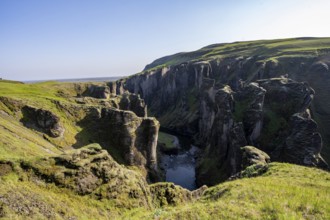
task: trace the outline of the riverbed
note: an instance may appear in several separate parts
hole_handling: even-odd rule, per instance
[[[161,161],[160,166],[165,172],[167,182],[172,182],[183,187],[187,189],[192,190],[196,189],[196,176],[195,172],[196,162],[196,158],[199,151],[197,147],[193,145],[188,142],[181,139],[176,136],[172,135],[174,138],[173,142],[177,145],[178,149],[178,154],[161,154]]]

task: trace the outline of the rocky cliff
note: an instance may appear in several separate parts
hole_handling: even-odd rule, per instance
[[[40,137],[50,144],[64,151],[71,148],[79,148],[90,143],[99,143],[102,147],[110,152],[117,161],[126,165],[137,166],[148,173],[147,178],[151,180],[157,180],[157,159],[156,150],[159,126],[158,122],[155,118],[147,117],[145,103],[138,95],[126,93],[119,95],[110,94],[110,88],[104,83],[78,83],[76,84],[61,84],[47,85],[50,94],[46,94],[42,84],[39,92],[38,85],[26,85],[22,84],[20,89],[28,88],[38,95],[27,97],[20,97],[20,93],[16,95],[3,93],[0,99],[0,117],[9,122],[16,121],[23,124],[18,124],[17,129],[9,130],[6,125],[6,130],[2,135],[3,140],[8,139],[9,135],[15,142],[15,137],[24,135],[22,126],[28,128],[33,135]]]
[[[248,42],[213,45],[194,52],[178,54],[157,60],[153,63],[147,66],[143,72],[117,82],[116,85],[121,91],[126,90],[139,95],[144,99],[150,111],[160,122],[162,126],[184,135],[192,136],[199,145],[206,151],[198,169],[199,179],[207,179],[211,175],[218,179],[213,184],[228,177],[239,169],[239,148],[247,144],[254,145],[268,153],[272,160],[294,162],[294,163],[327,167],[320,154],[329,160],[329,146],[330,136],[328,127],[330,119],[328,109],[329,102],[327,97],[330,93],[328,85],[330,81],[328,64],[329,60],[330,39],[321,39],[308,38],[300,39]]]

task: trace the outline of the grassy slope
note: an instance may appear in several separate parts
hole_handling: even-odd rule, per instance
[[[330,51],[330,38],[295,38],[291,39],[269,40],[250,41],[229,43],[223,44],[216,44],[205,47],[195,51],[175,54],[158,59],[147,66],[145,70],[171,65],[179,64],[183,62],[190,61],[209,60],[217,58],[235,57],[244,56],[253,56],[257,55],[264,58],[265,60],[274,59],[279,59],[285,57],[313,57],[321,55],[327,50]]]
[[[60,153],[61,151],[54,146],[43,138],[42,135],[39,135],[29,129],[24,127],[17,121],[11,117],[0,114],[0,160],[16,159],[23,158],[28,158],[38,156],[48,156]]]
[[[16,115],[11,109],[4,105],[0,105],[0,159],[11,159],[28,158],[38,156],[47,156],[60,153],[61,151],[52,144],[45,140],[40,133],[31,130],[25,127],[19,121],[22,115]],[[33,84],[23,84],[11,81],[0,81],[0,93],[2,97],[8,97],[20,102],[28,103],[31,105],[51,110],[57,112],[55,107],[51,100],[63,100],[65,99],[55,96],[56,92],[54,87],[55,83],[46,83],[31,85]]]
[[[242,179],[224,183],[209,189],[200,201],[185,204],[175,207],[165,207],[152,210],[138,209],[128,210],[115,208],[110,201],[96,201],[87,196],[79,196],[68,190],[62,189],[50,184],[45,184],[39,181],[31,182],[25,180],[21,181],[16,174],[10,174],[6,176],[0,177],[0,196],[6,195],[14,201],[18,201],[22,207],[32,207],[31,204],[40,204],[33,208],[32,216],[19,216],[12,210],[1,208],[3,200],[0,201],[0,212],[6,212],[11,219],[26,219],[30,218],[47,219],[48,212],[53,212],[52,216],[57,219],[77,216],[81,219],[152,219],[156,218],[165,219],[248,219],[330,219],[330,174],[320,170],[293,165],[273,163],[269,172],[260,177],[248,179]],[[15,116],[4,106],[0,106],[0,110],[7,113],[0,113],[0,159],[19,159],[33,157],[47,156],[62,152],[43,139],[41,134],[28,130],[17,121],[11,121]],[[330,39],[310,39],[308,48],[301,39],[269,41],[258,51],[248,44],[265,44],[261,42],[248,42],[211,46],[203,49],[203,59],[233,55],[254,54],[264,52],[274,51],[274,56],[264,58],[269,59],[282,56],[290,56],[296,52],[301,55],[311,56],[318,53],[330,43]],[[72,89],[70,84],[50,82],[31,85],[0,81],[0,95],[27,102],[38,107],[43,107],[60,114],[51,100],[68,101],[64,98],[57,95],[59,88],[71,94]],[[174,59],[171,63],[180,62],[185,59],[195,59],[200,56],[180,54],[180,59]],[[235,46],[245,44],[250,47],[242,50]]]
[[[1,178],[0,195],[5,196],[13,207],[11,208],[6,207],[1,211],[6,213],[6,218],[11,219],[71,219],[112,219],[116,216],[118,216],[118,210],[112,208],[108,201],[99,201],[91,199],[87,196],[83,197],[75,194],[69,190],[59,188],[51,184],[46,185],[40,182],[36,182],[34,183],[26,181],[20,181],[17,175],[11,174]]]
[[[160,219],[330,219],[330,173],[312,168],[288,164],[273,163],[267,173],[260,177],[230,181],[208,189],[205,193],[201,200],[192,204],[184,204],[178,207],[171,207],[158,210],[154,213],[160,216]]]
[[[22,116],[20,115],[15,115],[14,111],[8,108],[4,105],[0,105],[0,109],[2,112],[0,115],[0,140],[1,138],[0,149],[1,154],[0,158],[4,159],[15,158],[17,159],[22,158],[38,156],[48,156],[55,153],[61,153],[54,145],[43,139],[42,134],[40,134],[24,127],[19,121]],[[2,97],[8,97],[20,102],[28,103],[30,105],[43,108],[57,112],[55,105],[50,100],[64,100],[56,95],[55,88],[53,87],[54,83],[46,83],[31,85],[33,84],[20,84],[13,82],[0,81],[0,93]]]
[[[17,175],[11,174],[0,178],[0,194],[18,203],[17,207],[24,207],[20,210],[24,210],[33,215],[18,215],[11,209],[5,208],[5,212],[13,219],[26,219],[30,218],[47,219],[48,214],[58,219],[73,217],[79,217],[79,219],[330,219],[330,173],[316,169],[289,164],[273,163],[267,173],[260,177],[230,181],[208,189],[200,200],[192,203],[186,203],[175,207],[171,206],[148,210],[140,208],[130,210],[115,208],[109,200],[98,201],[86,196],[79,196],[68,190],[59,188],[51,184],[45,184],[38,181],[32,182],[19,180]],[[31,204],[35,204],[34,208],[30,210]]]
[[[14,110],[0,102],[0,158],[21,158],[39,156],[48,156],[61,152],[77,142],[75,137],[82,129],[75,120],[74,116],[68,115],[57,107],[55,101],[59,101],[70,106],[71,105],[77,105],[65,97],[75,97],[77,94],[74,83],[45,82],[34,84],[24,84],[11,81],[0,81],[0,97],[7,97],[18,103],[21,103],[48,110],[59,116],[65,129],[65,134],[63,138],[47,138],[51,141],[49,142],[45,140],[42,133],[28,129],[20,122],[22,117],[21,113]],[[88,137],[86,134],[86,140]]]

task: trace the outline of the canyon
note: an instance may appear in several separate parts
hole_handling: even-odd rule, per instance
[[[68,219],[87,218],[146,218],[150,219],[183,218],[217,217],[234,218],[224,210],[233,210],[242,218],[267,218],[273,214],[266,205],[276,203],[275,212],[285,217],[281,201],[292,197],[295,202],[287,207],[293,216],[316,216],[322,219],[327,217],[329,181],[330,139],[329,64],[330,38],[298,38],[292,39],[245,42],[211,45],[192,52],[180,53],[155,60],[140,73],[111,82],[42,82],[31,84],[4,80],[0,81],[0,175],[0,217]],[[301,200],[297,198],[295,187],[302,187],[307,193],[299,196],[310,199]],[[263,197],[264,193],[273,194],[282,199],[271,201]],[[245,212],[236,209],[242,205],[246,208]],[[253,206],[253,212],[248,209],[249,205]],[[323,204],[317,203],[322,198]],[[58,200],[66,206],[59,205]]]

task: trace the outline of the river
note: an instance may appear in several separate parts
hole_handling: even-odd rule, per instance
[[[180,139],[176,136],[172,135],[174,138],[174,144],[176,144],[179,149],[178,154],[162,154],[161,159],[160,167],[165,171],[166,175],[166,182],[172,182],[183,187],[187,189],[192,190],[196,189],[196,184],[195,182],[196,178],[195,174],[196,160],[199,150],[196,146],[193,145],[181,138]]]

